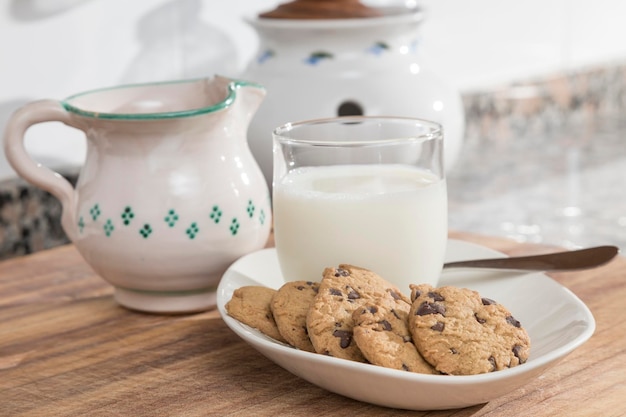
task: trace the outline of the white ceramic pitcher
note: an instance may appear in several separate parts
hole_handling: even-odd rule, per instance
[[[62,227],[88,263],[99,275],[115,287],[115,299],[124,306],[144,311],[168,313],[196,311],[211,308],[215,302],[215,289],[225,269],[236,259],[265,245],[271,230],[271,208],[269,191],[261,172],[247,145],[246,133],[250,120],[263,99],[266,90],[256,84],[219,77],[204,79],[117,87],[78,94],[62,101],[44,100],[31,103],[18,110],[10,119],[5,133],[5,150],[7,158],[19,175],[57,197],[63,205]],[[58,121],[83,131],[87,139],[87,155],[75,189],[60,175],[34,161],[24,149],[24,134],[31,125],[49,121]]]

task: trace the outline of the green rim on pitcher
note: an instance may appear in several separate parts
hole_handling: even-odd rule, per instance
[[[228,107],[235,101],[237,89],[241,87],[252,87],[264,90],[262,85],[252,82],[241,80],[237,80],[216,76],[225,80],[230,80],[227,85],[227,95],[220,101],[212,105],[179,111],[159,112],[129,113],[101,112],[86,110],[72,103],[75,100],[93,94],[133,88],[161,87],[169,85],[198,83],[200,84],[210,80],[210,78],[203,78],[135,84],[131,84],[105,88],[91,90],[73,95],[61,101],[62,106],[69,112],[82,116],[99,119],[122,120],[152,120],[191,117],[218,111]]]

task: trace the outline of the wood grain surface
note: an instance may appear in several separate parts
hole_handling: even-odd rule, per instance
[[[626,415],[626,261],[621,257],[600,268],[586,271],[552,274],[555,279],[573,291],[589,306],[597,321],[597,331],[589,341],[528,386],[489,403],[458,410],[427,412],[410,412],[379,407],[356,401],[328,392],[292,375],[263,357],[229,330],[215,311],[192,315],[164,316],[137,313],[117,306],[112,298],[112,288],[90,270],[72,245],[0,262],[0,416],[368,416],[591,416],[614,417]],[[522,244],[507,240],[453,232],[452,237],[473,241],[513,255],[548,252],[556,249]]]

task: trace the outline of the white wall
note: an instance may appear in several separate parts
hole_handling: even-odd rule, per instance
[[[622,60],[626,59],[626,25],[622,22],[626,8],[626,2],[611,0],[596,0],[592,2],[580,0],[527,0],[523,1],[503,0],[423,0],[423,4],[429,9],[429,18],[424,27],[424,41],[430,51],[431,59],[441,65],[440,71],[461,90],[475,90],[530,77],[543,75]]]
[[[0,127],[2,131],[10,113],[25,102],[41,98],[63,98],[77,92],[116,84],[220,74],[236,76],[253,56],[257,46],[257,36],[241,17],[272,8],[278,1],[268,0],[0,0]],[[423,28],[423,44],[431,63],[450,82],[462,91],[487,88],[514,80],[618,60],[626,57],[626,26],[621,22],[626,3],[613,0],[596,0],[592,3],[575,0],[526,0],[522,2],[510,0],[422,0],[429,13]],[[53,166],[81,164],[84,153],[84,142],[79,134],[57,124],[44,124],[29,130],[26,145],[37,160]],[[15,175],[2,156],[0,160],[0,179]],[[393,0],[367,0],[373,5],[389,3]]]

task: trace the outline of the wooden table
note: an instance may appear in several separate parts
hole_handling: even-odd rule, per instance
[[[12,416],[393,416],[400,415],[457,416],[590,416],[615,417],[626,414],[626,258],[618,258],[603,267],[587,271],[553,274],[554,278],[577,294],[591,309],[597,321],[597,331],[590,340],[530,385],[489,403],[464,409],[423,413],[387,409],[351,400],[324,390],[296,377],[264,358],[227,328],[216,311],[184,316],[160,316],[132,312],[116,305],[111,296],[113,289],[90,270],[73,246],[69,245],[0,263],[0,416]],[[470,240],[515,255],[550,251],[550,248],[519,244],[508,240],[462,234],[451,234],[456,238]]]

